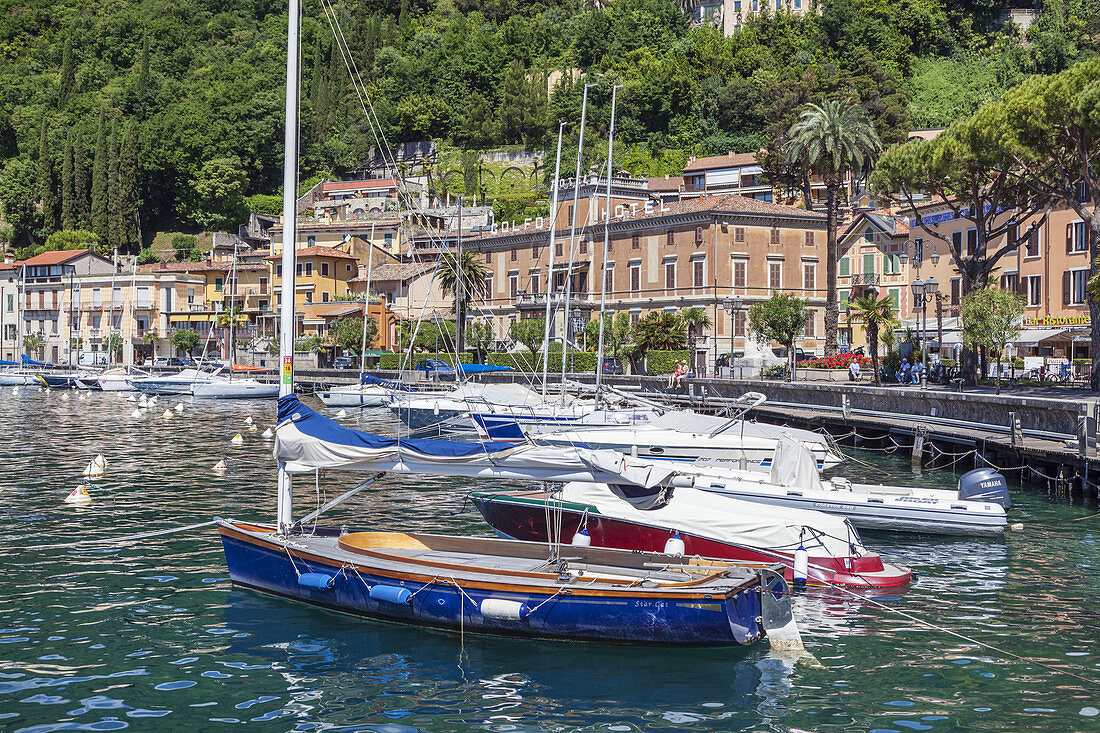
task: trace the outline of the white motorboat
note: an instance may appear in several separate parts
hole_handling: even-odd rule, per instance
[[[335,387],[315,394],[327,407],[378,407],[387,406],[395,399],[430,396],[441,396],[446,393],[430,390],[418,390],[413,387],[396,382],[381,379],[365,374],[360,374],[360,383]]]
[[[389,406],[405,424],[414,429],[447,424],[465,428],[472,428],[470,415],[471,411],[485,409],[487,405],[506,405],[516,408],[545,404],[539,394],[519,384],[466,384],[441,394],[422,395],[414,394],[402,399],[396,397]]]
[[[19,386],[33,384],[41,384],[37,377],[38,372],[22,369],[7,369],[5,370],[0,370],[0,386]]]
[[[247,399],[272,398],[278,396],[279,384],[274,382],[269,383],[247,378],[224,378],[195,381],[191,386],[191,393],[195,398],[218,399]]]
[[[131,382],[135,389],[147,394],[192,394],[192,384],[216,380],[225,381],[229,379],[220,374],[220,368],[215,372],[211,372],[188,368],[177,373],[132,379]]]
[[[770,468],[780,437],[785,434],[792,435],[810,451],[820,469],[830,468],[840,463],[844,458],[834,450],[824,436],[813,432],[752,422],[741,418],[728,419],[703,415],[690,411],[673,411],[662,415],[654,415],[645,422],[632,425],[588,426],[581,425],[559,432],[533,435],[531,439],[540,444],[612,450],[631,455],[659,460],[694,463],[699,461],[757,470]]]
[[[148,373],[137,369],[116,368],[106,370],[99,375],[98,382],[98,389],[105,391],[135,391],[132,379],[142,378],[150,376]]]

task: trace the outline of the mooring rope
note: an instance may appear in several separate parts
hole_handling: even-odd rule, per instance
[[[151,537],[167,535],[202,528],[216,524],[220,521],[216,519],[200,523],[167,529],[151,531],[121,537],[117,537],[83,540],[70,543],[43,545],[28,545],[29,549],[56,549],[73,548],[88,545],[110,543],[127,544],[134,541]]]

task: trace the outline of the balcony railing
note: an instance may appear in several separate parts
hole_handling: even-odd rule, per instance
[[[518,293],[514,299],[514,303],[517,308],[545,307],[547,296],[545,293],[530,294],[528,293]],[[584,292],[575,292],[570,295],[570,305],[576,304],[581,305],[590,305],[594,302],[591,294]],[[551,306],[556,307],[564,304],[564,294],[556,291],[551,298]]]
[[[852,275],[852,285],[877,285],[880,281],[880,275],[877,273],[863,273],[859,274]]]

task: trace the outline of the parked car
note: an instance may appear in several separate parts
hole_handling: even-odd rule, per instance
[[[346,356],[339,356],[334,359],[333,367],[336,369],[351,369],[356,368],[357,360],[352,357]]]
[[[604,374],[616,375],[620,375],[624,374],[624,370],[623,363],[619,359],[611,357],[604,357],[602,365],[602,370]]]
[[[795,357],[796,363],[816,358],[812,353],[805,352],[799,347],[795,347]],[[774,355],[781,358],[786,359],[788,355],[787,348],[785,347],[774,347],[772,350]]]
[[[192,368],[196,367],[196,363],[194,359],[189,357],[168,357],[166,366],[171,367],[188,368]]]
[[[416,370],[424,371],[427,376],[428,373],[445,374],[454,374],[455,370],[452,366],[443,360],[439,359],[426,359],[418,362],[415,367]]]

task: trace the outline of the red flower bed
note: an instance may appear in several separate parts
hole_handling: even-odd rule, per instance
[[[839,353],[833,357],[825,357],[817,358],[801,362],[800,366],[807,368],[834,369],[849,369],[851,363],[855,362],[863,366],[869,364],[871,361],[869,357],[850,353]]]

